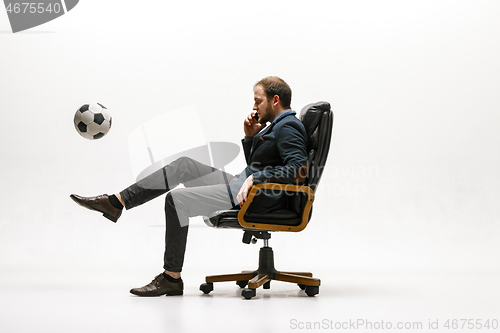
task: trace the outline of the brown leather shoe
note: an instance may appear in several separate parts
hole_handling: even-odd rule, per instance
[[[103,216],[114,222],[116,222],[121,215],[123,210],[118,209],[111,205],[109,201],[108,195],[104,194],[99,196],[93,197],[82,197],[71,193],[70,197],[78,204],[88,209],[97,211],[103,213]]]
[[[165,295],[170,296],[179,295],[183,295],[183,281],[177,282],[171,282],[161,273],[153,279],[153,281],[149,284],[139,288],[134,288],[130,290],[130,293],[140,296],[156,296]]]

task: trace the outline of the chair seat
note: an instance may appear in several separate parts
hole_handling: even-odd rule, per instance
[[[288,210],[278,210],[264,214],[260,214],[249,212],[245,213],[245,220],[249,222],[268,224],[274,224],[292,226],[299,225],[301,221],[301,217],[296,212]],[[229,210],[223,210],[217,211],[207,217],[203,217],[205,222],[208,226],[218,228],[229,228],[240,229],[244,228],[238,223],[238,217],[239,209],[233,209]]]

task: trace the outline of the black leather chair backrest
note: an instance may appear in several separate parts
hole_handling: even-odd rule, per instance
[[[299,118],[305,127],[308,138],[307,146],[308,160],[308,171],[305,185],[309,186],[315,192],[322,175],[327,158],[330,146],[333,123],[333,115],[330,104],[327,102],[318,102],[307,105],[300,112]]]

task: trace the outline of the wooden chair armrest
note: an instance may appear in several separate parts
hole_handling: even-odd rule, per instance
[[[303,230],[308,225],[310,211],[314,200],[314,192],[310,187],[302,185],[294,185],[274,183],[262,183],[260,184],[255,184],[251,189],[245,202],[238,213],[238,221],[242,227],[249,229],[254,229],[274,231],[281,231],[298,232]],[[259,189],[267,189],[276,191],[297,192],[301,192],[306,193],[308,197],[307,202],[303,210],[300,224],[296,226],[292,226],[273,224],[248,222],[244,220],[244,216]]]

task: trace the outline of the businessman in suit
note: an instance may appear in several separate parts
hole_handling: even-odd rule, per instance
[[[72,193],[71,198],[80,205],[99,212],[115,223],[121,215],[123,207],[131,209],[163,194],[167,193],[165,202],[166,224],[165,246],[163,272],[156,276],[151,283],[139,288],[133,288],[130,292],[138,296],[183,295],[183,285],[181,274],[186,246],[189,217],[208,215],[218,210],[241,207],[247,198],[248,192],[254,184],[272,182],[290,184],[301,181],[307,159],[306,146],[306,130],[291,108],[291,90],[287,83],[278,77],[267,77],[254,84],[254,113],[249,114],[244,121],[244,129],[245,137],[242,141],[247,167],[239,174],[235,176],[185,157],[180,158],[116,194],[108,196],[106,194],[94,197],[82,197]],[[263,193],[255,198],[249,210],[260,213],[282,208],[286,203],[286,198],[283,194]],[[174,188],[181,183],[185,188]]]

